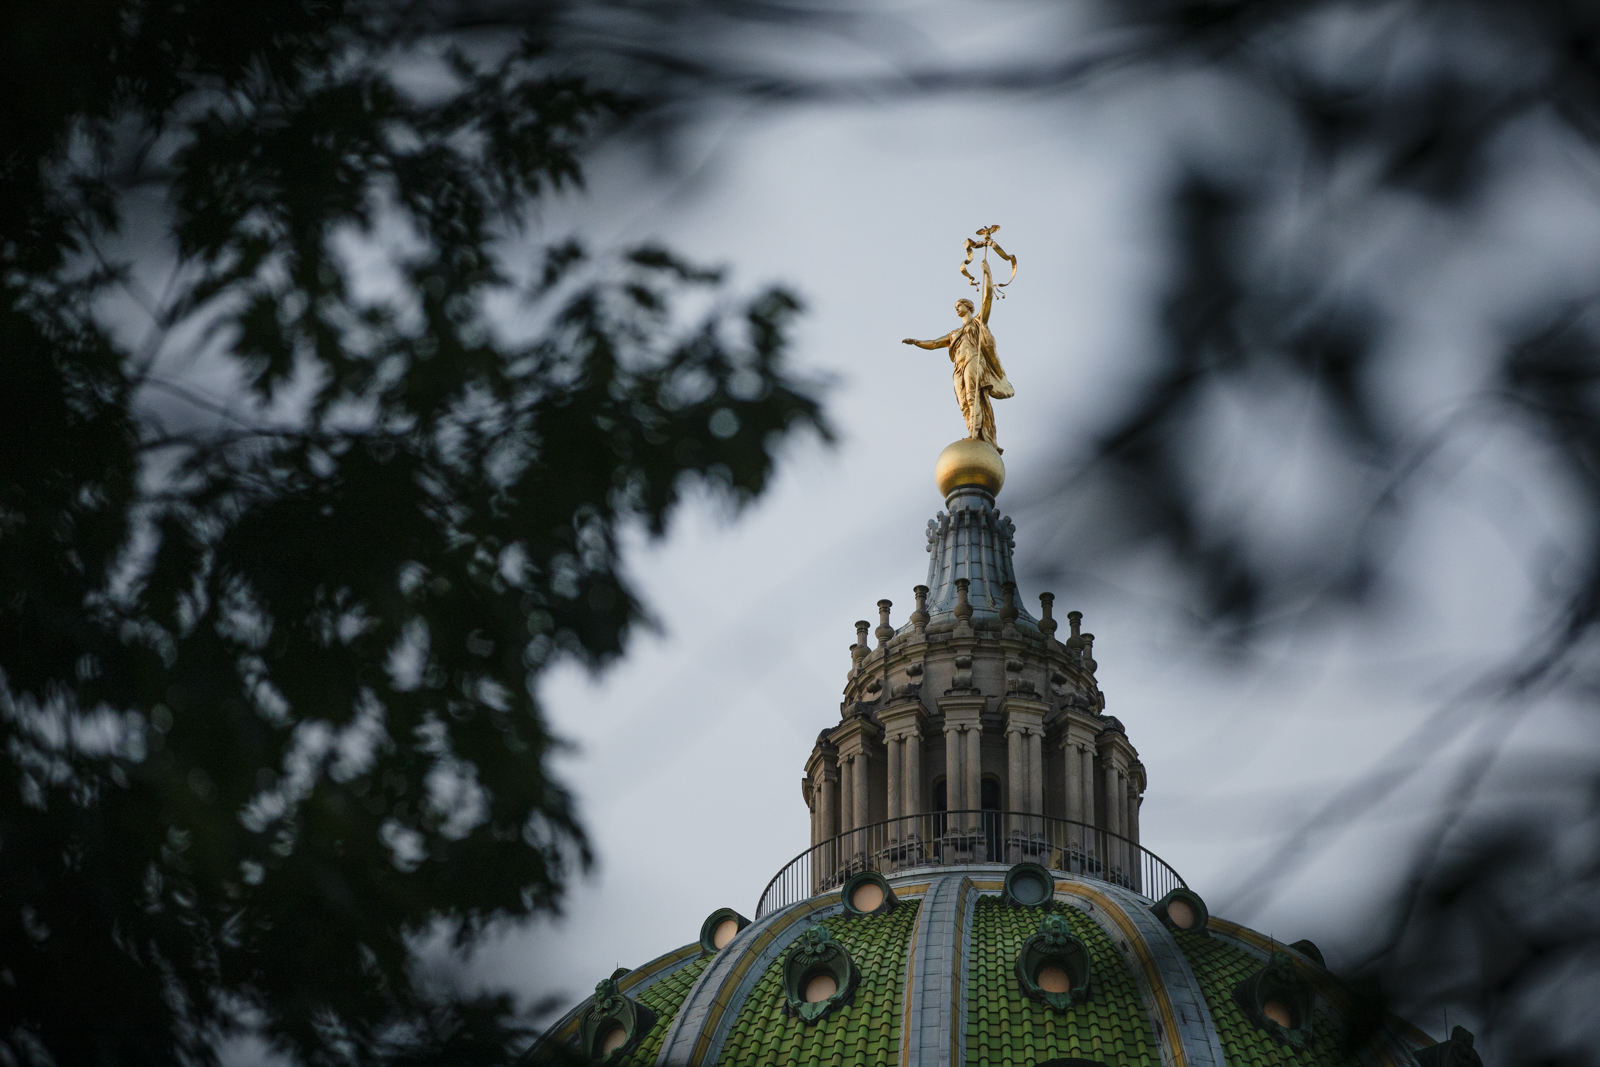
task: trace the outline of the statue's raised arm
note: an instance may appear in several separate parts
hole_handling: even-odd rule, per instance
[[[980,315],[985,326],[989,322],[994,296],[995,287],[986,257],[982,262],[982,284],[980,306]]]

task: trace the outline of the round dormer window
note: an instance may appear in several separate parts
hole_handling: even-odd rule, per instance
[[[1207,907],[1199,896],[1187,888],[1181,887],[1172,889],[1150,909],[1169,929],[1193,933],[1201,933],[1206,929],[1209,918]]]
[[[1048,894],[1049,890],[1042,880],[1034,876],[1024,876],[1015,880],[1012,885],[1013,895],[1017,902],[1026,905],[1035,905],[1042,902]]]
[[[1008,904],[1029,908],[1036,908],[1049,903],[1053,898],[1055,887],[1053,875],[1045,868],[1035,863],[1026,862],[1014,865],[1007,873],[1004,884],[1004,899]]]
[[[893,909],[898,903],[886,879],[877,871],[864,871],[854,876],[845,883],[841,893],[841,901],[849,913],[858,916],[883,914]]]
[[[868,881],[861,884],[852,892],[851,903],[856,912],[871,913],[876,911],[883,903],[884,895],[882,887],[875,883]]]
[[[824,1002],[835,995],[838,991],[838,982],[832,974],[820,973],[809,978],[805,986],[804,997],[807,1003],[815,1004]]]
[[[1262,1012],[1269,1019],[1286,1029],[1295,1029],[1298,1024],[1292,1007],[1280,999],[1274,998],[1269,998],[1262,1004]]]
[[[626,1030],[620,1025],[613,1025],[601,1034],[598,1043],[598,1055],[602,1058],[608,1057],[625,1043],[627,1038]]]
[[[1070,993],[1072,986],[1071,976],[1065,968],[1057,964],[1047,964],[1040,968],[1035,978],[1037,985],[1046,992],[1059,994]]]
[[[732,909],[722,908],[710,914],[702,924],[700,938],[702,951],[707,954],[713,954],[721,951],[735,939],[739,932],[749,925],[749,921]]]

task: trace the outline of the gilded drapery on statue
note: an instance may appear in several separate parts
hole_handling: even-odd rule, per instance
[[[947,348],[953,365],[954,390],[968,429],[968,438],[985,442],[1002,451],[998,446],[991,400],[1013,397],[1014,391],[1005,374],[988,323],[996,291],[1010,281],[996,286],[986,257],[990,247],[1011,263],[1013,280],[1016,272],[1016,258],[1006,254],[992,238],[999,228],[997,224],[977,231],[982,241],[967,240],[967,259],[960,272],[971,280],[966,268],[974,248],[984,248],[985,257],[981,264],[982,283],[973,278],[973,283],[981,288],[981,299],[978,308],[966,297],[957,301],[954,307],[963,324],[944,336],[933,340],[904,339],[903,343],[926,349]]]

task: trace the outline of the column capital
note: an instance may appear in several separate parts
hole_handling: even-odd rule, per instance
[[[1008,696],[1000,702],[1000,709],[1007,733],[1017,729],[1024,733],[1042,733],[1045,719],[1052,709],[1050,704],[1042,701],[1015,696]]]
[[[883,731],[878,725],[863,717],[852,717],[835,729],[832,738],[838,750],[840,761],[865,752],[871,744],[881,738]]]
[[[952,728],[965,729],[981,728],[981,717],[988,701],[982,695],[945,697],[938,700],[938,707],[944,718],[946,731]]]
[[[837,748],[827,738],[829,731],[824,731],[806,762],[804,771],[813,778],[820,778],[831,771],[836,777]]]
[[[886,740],[904,737],[913,733],[920,734],[926,721],[929,717],[928,712],[920,702],[907,701],[890,706],[879,713],[879,718]]]
[[[1096,748],[1101,759],[1109,762],[1125,773],[1131,765],[1138,762],[1137,752],[1127,738],[1118,723],[1116,728],[1106,727],[1096,739]]]
[[[1069,708],[1057,721],[1059,730],[1059,744],[1062,749],[1073,747],[1082,751],[1095,749],[1097,744],[1096,740],[1104,725],[1101,719],[1078,710]]]

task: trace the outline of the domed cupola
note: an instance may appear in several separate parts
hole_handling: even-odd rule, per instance
[[[527,1061],[633,1067],[783,1067],[808,1064],[919,1067],[1482,1067],[1463,1029],[1442,1046],[1396,1017],[1374,1030],[1309,940],[1287,945],[1213,915],[1196,889],[1141,844],[1139,809],[1147,778],[1125,726],[1109,714],[1079,613],[1068,613],[1070,636],[1058,641],[1051,595],[1041,594],[1036,618],[1020,602],[1013,563],[1014,527],[994,504],[1005,474],[998,452],[984,441],[967,440],[945,451],[936,473],[946,508],[928,525],[929,575],[905,621],[895,626],[889,600],[878,601],[878,626],[858,621],[839,712],[819,735],[806,762],[802,793],[811,815],[811,845],[771,879],[748,921],[727,901],[708,901],[703,923],[684,922],[681,947],[613,975],[534,1044]],[[1355,1044],[1349,1022],[1360,1015],[1363,1027]]]
[[[1121,723],[1104,714],[1105,700],[1095,677],[1091,634],[1080,633],[1080,613],[1068,613],[1070,636],[1058,641],[1052,594],[1040,594],[1037,619],[1022,604],[1014,576],[1015,525],[995,505],[1005,468],[995,450],[982,442],[962,441],[945,450],[935,471],[947,507],[928,523],[928,583],[913,590],[916,607],[898,628],[891,621],[892,602],[880,599],[875,647],[868,642],[869,622],[858,622],[838,725],[820,735],[807,763],[802,792],[811,813],[813,846],[828,846],[812,858],[810,891],[841,883],[869,856],[891,850],[891,867],[960,862],[992,863],[1054,858],[1057,863],[1090,865],[1136,889],[1144,884],[1138,856],[1140,799],[1146,784],[1143,766]]]

